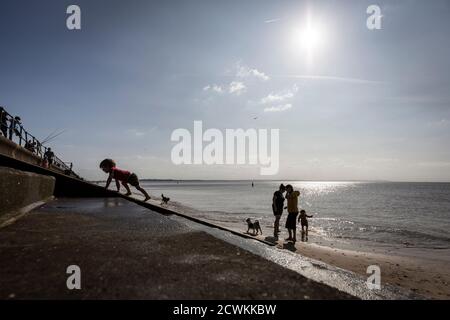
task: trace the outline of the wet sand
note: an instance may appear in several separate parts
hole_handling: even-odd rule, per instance
[[[297,253],[365,276],[369,276],[366,272],[368,266],[373,265],[379,265],[381,272],[381,285],[388,283],[394,285],[410,290],[425,297],[435,299],[450,299],[450,270],[447,265],[443,261],[435,260],[425,260],[407,257],[347,250],[327,247],[301,242],[297,242],[295,246]],[[284,241],[282,240],[276,245],[280,248],[284,248]]]

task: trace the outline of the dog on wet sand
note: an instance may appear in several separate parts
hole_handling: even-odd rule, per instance
[[[171,198],[165,197],[162,193],[161,196],[161,205],[165,204],[166,205],[167,205],[170,199]]]
[[[262,230],[261,228],[258,220],[255,220],[253,223],[252,220],[249,218],[246,220],[248,227],[247,233],[251,233],[248,231],[253,230],[253,235],[258,235],[258,233],[259,231],[262,235]]]

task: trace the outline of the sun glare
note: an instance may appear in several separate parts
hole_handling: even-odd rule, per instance
[[[314,57],[319,51],[323,45],[325,40],[324,37],[324,32],[322,26],[317,23],[309,16],[305,24],[300,27],[295,29],[292,36],[293,48],[298,56],[305,57],[308,63],[312,61]]]
[[[301,31],[299,35],[299,45],[304,49],[308,51],[312,51],[313,50],[319,45],[320,41],[320,33],[318,29],[308,26],[305,30]]]

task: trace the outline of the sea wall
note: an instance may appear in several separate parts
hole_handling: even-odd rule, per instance
[[[2,154],[13,158],[22,161],[36,165],[41,165],[41,158],[31,152],[20,146],[14,142],[0,135],[0,154]]]
[[[15,158],[4,155],[0,153],[0,166],[12,168],[18,170],[29,172],[52,177],[55,179],[55,183],[54,196],[59,197],[117,197],[118,194],[102,187],[77,178],[66,175],[64,173],[54,170],[47,169],[40,166],[31,164],[31,163],[19,160]],[[0,195],[1,197],[1,190]]]
[[[37,155],[14,142],[0,135],[0,154],[13,158],[17,160],[39,166],[42,164],[42,159]],[[51,169],[64,173],[64,170],[57,166],[51,164]]]
[[[6,214],[11,212],[20,210],[34,203],[41,201],[45,201],[49,199],[53,196],[55,185],[55,178],[50,176],[41,175],[37,174],[13,169],[5,167],[0,167],[0,218]]]
[[[41,167],[41,159],[36,155],[3,136],[0,136],[0,167],[7,167],[21,171],[34,173],[55,178],[54,195],[57,197],[116,197],[117,193],[109,191],[101,187],[87,182],[74,176],[69,176],[62,170],[54,166],[50,169]],[[3,190],[0,190],[0,198],[2,195]],[[0,173],[0,177],[3,181],[4,179]]]

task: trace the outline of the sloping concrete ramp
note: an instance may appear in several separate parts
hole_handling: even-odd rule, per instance
[[[0,280],[0,299],[54,298],[63,299],[79,298],[86,299],[347,299],[352,297],[335,289],[308,279],[295,272],[218,239],[204,232],[195,231],[180,223],[121,198],[101,198],[79,199],[72,198],[53,201],[34,211],[15,223],[0,229],[0,255],[3,263]],[[81,274],[81,289],[69,290],[66,284],[69,275],[65,272],[70,265],[79,266]]]

